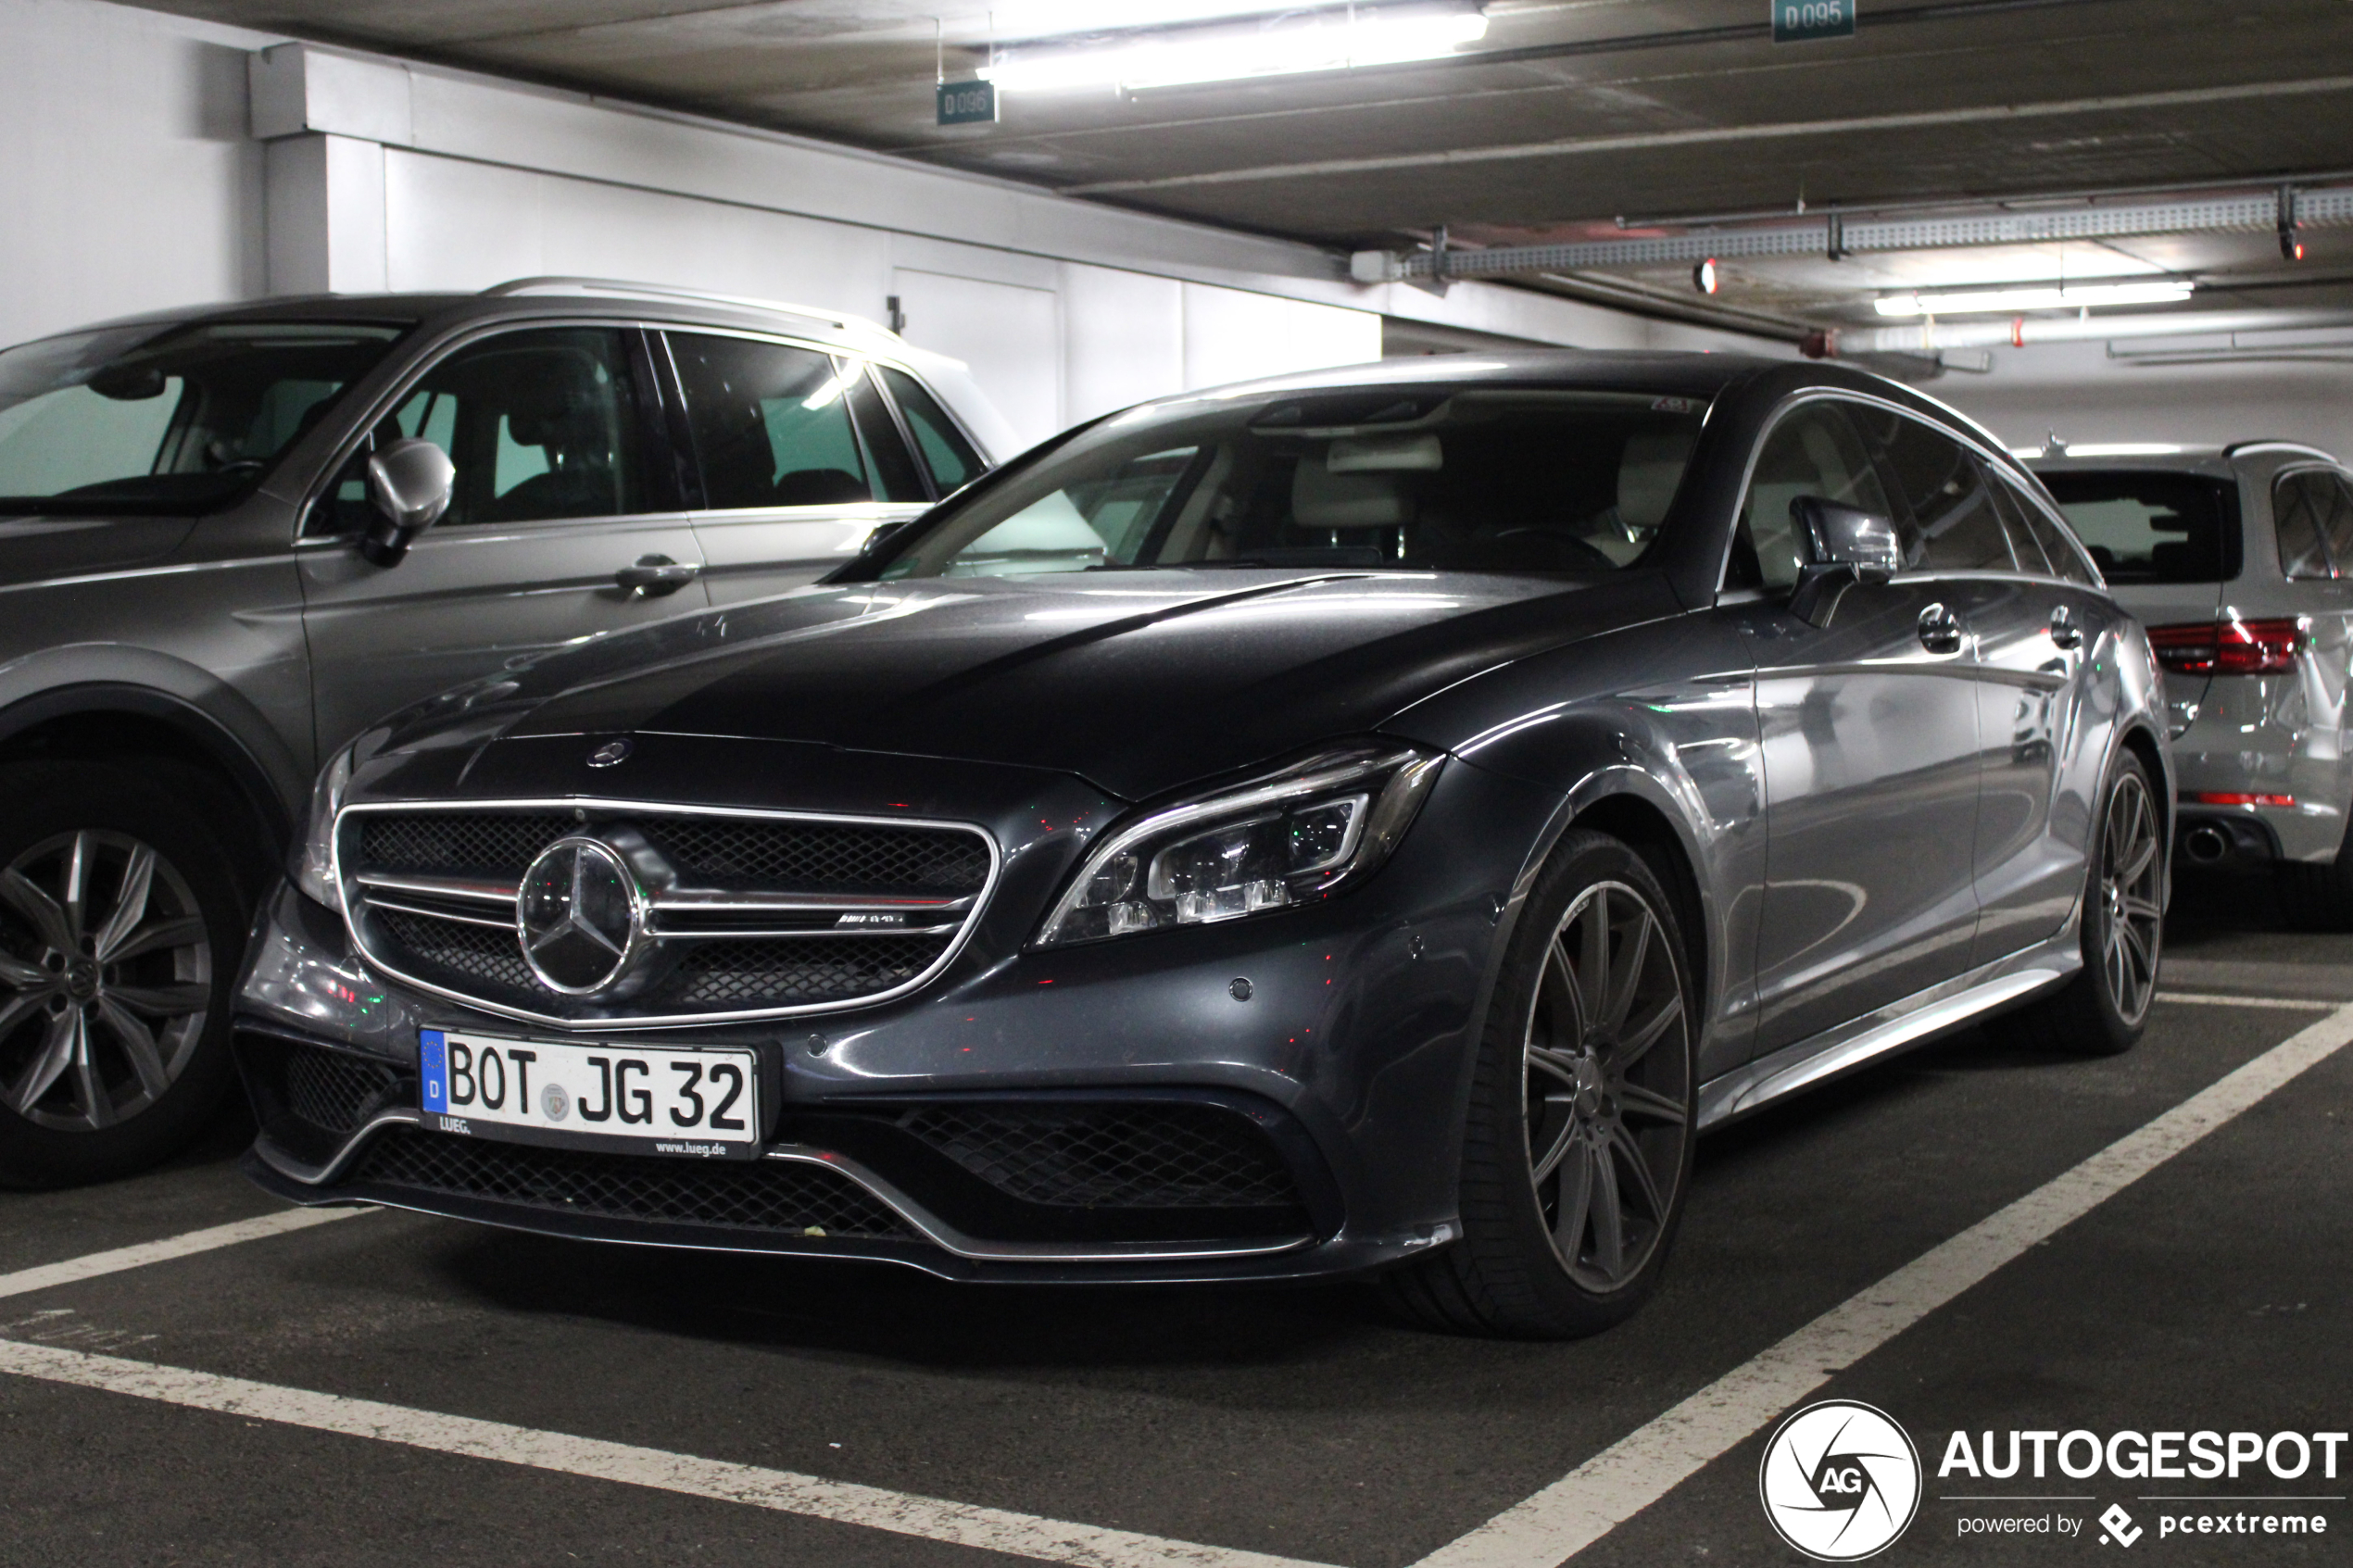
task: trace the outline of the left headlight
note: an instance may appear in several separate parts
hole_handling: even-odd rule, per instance
[[[1215,922],[1271,912],[1312,900],[1378,866],[1395,847],[1434,780],[1444,754],[1390,742],[1337,747],[1244,784],[1152,811],[1112,834],[1091,850],[1042,924],[1037,947],[1062,946],[1183,925]]]
[[[359,741],[338,751],[321,774],[312,796],[304,838],[297,847],[293,876],[301,892],[316,901],[339,911],[344,908],[340,889],[335,884],[333,834],[335,821],[352,776]]]

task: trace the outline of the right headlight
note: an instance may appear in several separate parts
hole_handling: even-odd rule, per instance
[[[1250,783],[1152,811],[1112,834],[1091,850],[1044,922],[1036,946],[1053,947],[1268,913],[1315,899],[1378,866],[1395,847],[1434,780],[1444,754],[1389,742],[1336,747]]]

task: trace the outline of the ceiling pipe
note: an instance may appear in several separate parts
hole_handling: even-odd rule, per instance
[[[2028,345],[2045,343],[2204,335],[2353,326],[2353,308],[2263,311],[2160,312],[2108,317],[2013,318],[2002,320],[1957,322],[1925,320],[1917,325],[1816,332],[1806,341],[1803,351],[1814,358],[1873,353],[1926,355],[1952,349]]]
[[[1702,260],[1779,256],[1829,256],[1977,247],[2196,232],[2272,232],[2283,219],[2283,194],[2274,191],[2208,200],[1856,222],[1832,211],[1818,221],[1647,238],[1449,251],[1442,265],[1451,279],[1694,263]],[[2320,190],[2285,189],[2291,220],[2300,230],[2353,224],[2353,185]],[[1351,257],[1351,276],[1362,282],[1413,281],[1431,274],[1432,256],[1364,250]]]

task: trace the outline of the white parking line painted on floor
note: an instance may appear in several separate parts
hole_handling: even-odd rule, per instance
[[[2336,1010],[2090,1158],[1839,1305],[1579,1466],[1567,1475],[1425,1559],[1415,1568],[1554,1568],[1604,1536],[1866,1355],[2353,1041],[2353,1004]]]
[[[2158,1002],[2295,1010],[2333,1011],[2344,1003],[2323,1000],[2251,997],[2222,994],[2161,991],[2155,994],[2154,999]]]
[[[0,1339],[0,1372],[243,1417],[757,1507],[1083,1568],[1322,1568],[1295,1560],[1156,1537],[650,1449],[423,1411],[17,1340]]]
[[[0,1275],[0,1298],[19,1295],[295,1231],[377,1210],[371,1207],[293,1209],[202,1229],[155,1241],[104,1251]]]

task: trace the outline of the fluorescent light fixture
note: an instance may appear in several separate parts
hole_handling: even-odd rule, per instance
[[[1013,46],[979,73],[1004,92],[1017,94],[1088,90],[1135,90],[1334,70],[1442,57],[1485,36],[1488,19],[1475,9],[1451,8],[1396,11],[1365,8],[1291,13],[1254,24],[1200,28],[1153,36],[1129,34],[1098,44],[1040,44]]]
[[[2020,287],[1936,294],[1910,293],[1877,299],[1875,308],[1880,315],[1891,317],[1938,316],[1976,313],[2011,313],[2176,303],[2191,297],[2194,285],[2185,281],[2165,280],[2145,282]]]
[[[2012,448],[2012,455],[2023,458],[2049,457],[2113,458],[2171,456],[2186,449],[2178,444],[2159,443],[2127,443],[2067,444]]]

